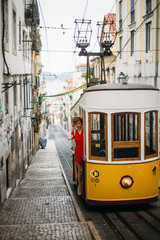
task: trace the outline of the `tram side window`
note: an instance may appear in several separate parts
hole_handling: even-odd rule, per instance
[[[117,114],[112,114],[112,149],[113,147],[112,155],[112,159],[115,160],[123,160],[127,159],[138,160],[140,156],[140,114],[138,113],[119,113]]]
[[[153,111],[145,113],[145,158],[148,158],[157,156],[158,152],[158,145],[157,147],[158,139],[158,120],[158,112],[156,111]]]
[[[106,118],[106,114],[102,113],[90,113],[89,116],[89,145],[90,159],[102,159],[103,161],[103,157],[106,161]]]

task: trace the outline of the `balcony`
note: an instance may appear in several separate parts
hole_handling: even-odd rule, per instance
[[[40,23],[40,18],[38,6],[37,0],[26,0],[25,15],[25,22],[27,26],[32,26],[34,22],[35,23],[39,25]]]
[[[32,50],[36,52],[37,56],[38,55],[41,49],[41,47],[42,45],[39,31],[38,28],[35,35],[33,35],[32,44]]]

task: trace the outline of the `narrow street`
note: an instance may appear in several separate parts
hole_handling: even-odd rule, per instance
[[[121,0],[117,1],[61,0],[57,1],[35,0],[1,0],[0,5],[0,154],[0,240],[66,240],[74,239],[85,240],[160,240],[160,0]],[[68,133],[69,129],[73,131],[68,141]]]
[[[13,193],[10,198],[6,200],[4,204],[2,204],[0,211],[0,240],[7,240],[24,239],[29,240],[42,239],[40,240],[49,239],[59,240],[64,239],[85,239],[87,240],[92,239],[90,233],[88,225],[84,222],[80,222],[72,201],[72,199],[66,185],[59,160],[53,140],[49,140],[46,149],[41,149],[37,152],[36,156],[27,170],[25,177],[17,188]]]

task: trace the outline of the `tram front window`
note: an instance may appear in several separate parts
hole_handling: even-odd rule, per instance
[[[157,141],[158,137],[157,132],[157,122],[158,120],[157,115],[157,111],[152,111],[154,112],[149,112],[145,113],[145,154],[146,158],[154,157],[157,156]]]
[[[90,158],[93,159],[97,159],[106,158],[106,114],[100,113],[90,113],[89,116],[89,132],[90,150]]]
[[[115,160],[138,160],[140,157],[140,114],[138,113],[115,113],[117,114],[112,114],[112,124],[113,128],[112,135],[112,145],[113,149],[112,154],[113,152],[112,159]]]

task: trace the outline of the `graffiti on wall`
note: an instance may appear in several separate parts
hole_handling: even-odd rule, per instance
[[[14,137],[13,134],[14,133],[13,130],[13,119],[11,115],[11,119],[10,123],[5,127],[3,132],[4,136],[3,135],[4,139],[4,145],[5,147],[10,145],[11,143],[12,137]]]

